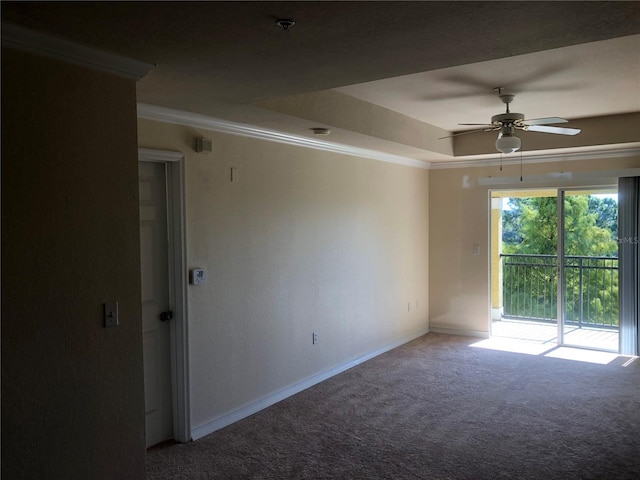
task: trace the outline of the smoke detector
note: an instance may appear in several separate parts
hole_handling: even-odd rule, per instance
[[[280,19],[275,22],[276,25],[282,27],[285,32],[289,32],[290,27],[292,27],[296,23],[294,20],[290,19]]]

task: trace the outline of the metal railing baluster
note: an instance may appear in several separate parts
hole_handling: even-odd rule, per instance
[[[617,290],[617,281],[618,259],[614,257],[566,256],[566,271],[565,292],[567,316],[566,322],[581,327],[585,326],[617,329],[618,321]],[[503,269],[503,301],[505,318],[526,319],[553,323],[557,321],[554,306],[557,300],[553,292],[548,293],[548,289],[552,289],[557,280],[556,255],[510,254],[501,254]]]

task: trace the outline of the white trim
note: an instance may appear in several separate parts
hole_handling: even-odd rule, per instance
[[[466,336],[478,338],[490,338],[490,334],[489,332],[473,330],[466,329],[462,329],[443,327],[439,327],[431,325],[430,328],[430,332],[437,333],[452,335],[462,336]]]
[[[580,152],[556,152],[531,155],[523,154],[522,161],[523,164],[536,163],[545,163],[565,161],[582,161],[586,160],[620,158],[634,156],[640,156],[640,149],[635,143],[634,146],[626,148],[614,148]],[[499,157],[484,159],[444,162],[432,162],[429,169],[447,169],[498,166],[502,163],[503,166],[520,164],[520,156],[509,155],[509,157],[504,156],[501,163]]]
[[[488,228],[486,232],[487,243],[488,247],[486,253],[485,259],[487,266],[487,273],[486,296],[487,301],[486,305],[488,309],[487,326],[488,339],[492,337],[493,328],[494,310],[492,307],[493,303],[493,275],[494,271],[493,258],[493,212],[494,208],[493,199],[491,195],[491,190],[487,191],[488,223]],[[501,319],[503,306],[499,307]],[[502,208],[502,202],[498,202],[500,211]],[[502,297],[502,291],[499,292],[499,297]],[[500,214],[500,220],[502,217],[502,211]],[[499,260],[499,252],[498,250],[498,262]],[[502,298],[500,298],[500,303],[502,303]],[[503,230],[499,229],[500,233]],[[499,279],[500,281],[500,275],[498,275]]]
[[[157,162],[181,162],[184,158],[184,154],[180,152],[159,150],[142,148],[138,148],[138,161]]]
[[[430,162],[347,145],[318,140],[298,135],[290,134],[184,111],[142,103],[138,103],[138,118],[154,120],[166,123],[177,124],[248,137],[342,154],[350,155],[423,169],[448,169],[496,166],[500,165],[500,157],[460,161]],[[617,147],[579,152],[555,152],[531,155],[523,154],[522,163],[544,163],[564,161],[580,161],[607,158],[620,158],[634,156],[640,156],[640,148],[636,143],[629,147]],[[515,157],[511,156],[502,160],[502,165],[515,165],[520,163],[520,156]]]
[[[624,169],[583,172],[553,172],[540,175],[524,176],[523,181],[518,177],[482,177],[477,180],[478,185],[503,187],[513,185],[520,186],[530,184],[544,184],[550,188],[559,188],[568,182],[584,182],[591,183],[596,182],[600,185],[611,184],[617,183],[619,177],[634,176],[640,176],[640,168],[630,168]]]
[[[170,300],[174,315],[170,324],[172,393],[173,399],[173,425],[174,439],[183,443],[191,440],[189,371],[188,354],[188,317],[186,295],[186,249],[184,167],[184,157],[183,153],[139,148],[138,153],[138,161],[164,163],[166,168],[168,223],[169,240]]]
[[[173,109],[142,103],[138,103],[138,118],[154,120],[166,123],[176,124],[193,127],[269,141],[319,150],[371,159],[396,164],[425,169],[429,169],[430,163],[407,157],[400,156],[363,148],[313,139],[298,135],[289,134],[268,129],[211,117],[184,111]]]
[[[556,205],[556,226],[557,238],[556,243],[557,257],[556,264],[556,283],[557,323],[557,346],[565,346],[565,337],[564,333],[566,296],[564,295],[565,277],[565,233],[565,189],[557,188]]]
[[[154,65],[149,64],[104,51],[61,38],[41,33],[13,24],[2,22],[2,44],[8,46],[64,61],[96,70],[109,73],[129,79],[138,80],[145,76]]]
[[[423,329],[416,334],[406,337],[366,354],[350,360],[330,369],[326,370],[294,384],[279,391],[235,410],[214,420],[194,428],[192,432],[193,440],[199,439],[216,431],[243,419],[298,393],[347,370],[365,362],[373,358],[429,333],[429,327]]]

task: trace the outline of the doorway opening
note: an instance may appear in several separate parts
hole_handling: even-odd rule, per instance
[[[617,205],[617,189],[613,187],[581,189],[551,189],[491,192],[491,336],[526,340],[554,346],[570,346],[614,352],[619,352]]]
[[[172,439],[181,442],[191,441],[188,359],[188,343],[186,297],[186,277],[184,187],[184,157],[182,153],[139,148],[139,178],[141,269],[145,395],[146,426],[145,431],[147,447]]]

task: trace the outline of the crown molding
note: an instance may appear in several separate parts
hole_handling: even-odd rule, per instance
[[[522,164],[544,163],[566,161],[580,161],[607,158],[618,158],[634,156],[640,156],[640,147],[637,143],[630,146],[626,147],[621,147],[617,145],[610,148],[576,152],[554,152],[542,154],[527,155],[523,155],[521,160],[518,154],[515,158],[511,155],[507,158],[503,157],[501,162],[499,157],[495,158],[445,162],[432,162],[429,169],[447,169],[462,168],[483,167],[504,165],[519,165],[522,160]]]
[[[138,103],[138,118],[153,120],[162,122],[183,125],[274,142],[365,158],[401,165],[424,169],[429,169],[430,163],[410,158],[352,146],[317,140],[298,135],[285,133],[249,125],[215,118],[207,116],[179,110],[142,103]]]
[[[138,118],[188,126],[280,143],[336,153],[349,155],[424,169],[446,169],[497,166],[501,163],[499,157],[460,161],[430,162],[347,145],[318,140],[302,136],[285,133],[245,124],[225,120],[185,111],[143,103],[138,103]],[[640,146],[634,144],[624,147],[617,145],[610,148],[577,152],[554,152],[539,154],[523,155],[522,164],[567,161],[580,161],[607,158],[616,158],[634,156],[640,156]],[[521,161],[519,156],[502,159],[502,165],[519,165]]]
[[[112,74],[120,77],[137,81],[146,75],[153,65],[145,63],[74,42],[66,39],[41,33],[13,24],[2,22],[2,45],[41,55],[95,70]]]

